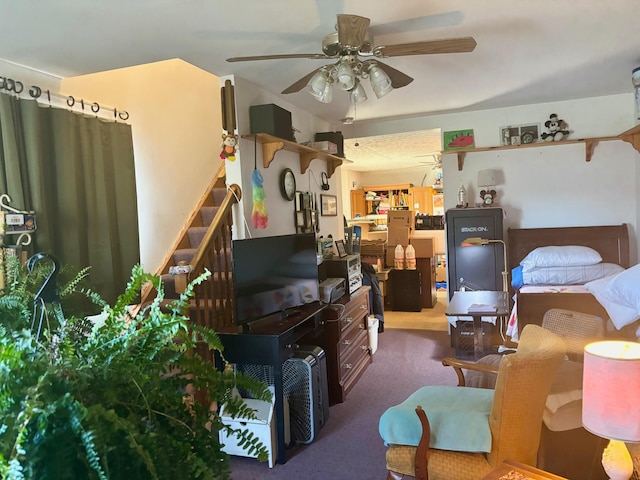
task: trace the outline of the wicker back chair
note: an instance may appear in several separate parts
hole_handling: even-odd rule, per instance
[[[430,430],[426,415],[419,415],[423,424],[423,434],[418,446],[390,445],[385,453],[388,472],[387,480],[401,479],[406,475],[425,480],[480,480],[507,458],[519,461],[526,464],[535,465],[540,436],[542,417],[547,395],[555,374],[566,355],[566,345],[558,336],[539,326],[527,325],[523,330],[517,352],[503,357],[499,365],[493,401],[488,419],[492,439],[490,452],[486,454],[443,450],[429,448]],[[460,387],[460,395],[476,389]],[[430,405],[420,405],[428,414]]]

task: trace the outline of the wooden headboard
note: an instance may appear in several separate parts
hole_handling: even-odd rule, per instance
[[[519,265],[526,255],[537,247],[546,246],[575,245],[588,246],[599,252],[604,263],[614,263],[626,268],[630,268],[629,237],[627,224],[603,226],[562,227],[519,229],[509,228],[507,234],[507,240],[509,271]]]

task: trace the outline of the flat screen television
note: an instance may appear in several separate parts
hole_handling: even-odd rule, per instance
[[[308,233],[234,240],[232,244],[233,257],[232,266],[235,301],[236,325],[242,325],[280,311],[286,312],[306,304],[319,300],[318,272],[315,234]]]

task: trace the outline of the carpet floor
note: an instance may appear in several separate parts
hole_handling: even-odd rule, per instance
[[[456,385],[457,380],[453,370],[443,367],[440,362],[443,357],[452,355],[448,333],[439,331],[396,329],[386,329],[379,335],[377,352],[373,355],[373,362],[350,393],[345,402],[331,407],[327,423],[317,434],[312,444],[293,446],[287,450],[287,462],[270,469],[266,463],[260,463],[253,459],[235,456],[231,458],[233,480],[300,480],[373,480],[386,478],[385,457],[385,447],[378,432],[378,422],[381,415],[388,407],[399,403],[420,387],[427,385]]]

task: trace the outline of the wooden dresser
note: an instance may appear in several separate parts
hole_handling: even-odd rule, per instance
[[[329,397],[330,405],[344,402],[349,392],[361,377],[368,366],[372,361],[372,356],[370,351],[367,324],[367,319],[369,312],[369,286],[363,286],[350,295],[346,295],[327,307],[323,312],[325,324],[322,333],[316,338],[305,338],[304,342],[317,344],[326,351]]]

